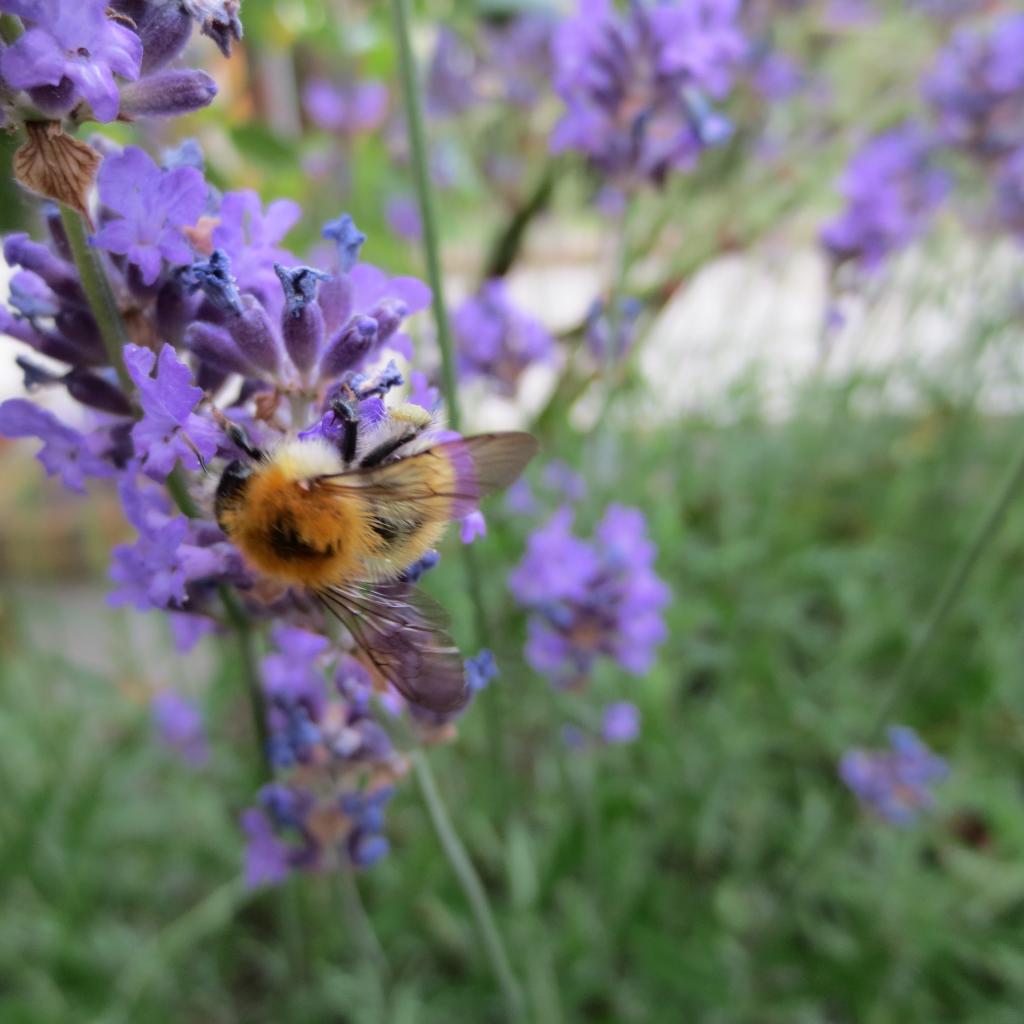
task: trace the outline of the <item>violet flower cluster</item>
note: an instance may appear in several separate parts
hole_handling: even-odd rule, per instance
[[[323,130],[345,136],[353,136],[374,132],[384,124],[388,113],[389,96],[387,87],[383,82],[372,79],[359,80],[338,85],[329,79],[317,77],[308,81],[303,88],[302,97],[305,112],[313,123]]]
[[[866,808],[887,822],[898,825],[912,824],[922,812],[934,806],[933,786],[947,777],[949,770],[947,762],[930,751],[913,729],[902,726],[892,726],[888,731],[890,750],[874,750],[852,749],[842,757],[839,767],[840,778]]]
[[[946,143],[984,162],[1001,159],[1024,144],[1024,62],[1020,59],[1024,49],[1024,14],[1006,15],[995,22],[987,32],[971,28],[958,29],[949,44],[939,55],[925,86],[925,93],[937,116],[940,135]]]
[[[0,11],[20,18],[25,31],[0,53],[0,75],[6,107],[4,114],[9,123],[26,119],[111,121],[149,116],[171,116],[206,106],[217,92],[213,80],[201,70],[171,67],[184,50],[196,23],[204,34],[211,36],[226,55],[242,33],[236,0],[0,0]]]
[[[496,279],[484,284],[476,294],[465,301],[453,314],[453,328],[456,342],[459,372],[466,379],[484,378],[503,394],[510,395],[515,393],[521,375],[531,364],[549,362],[555,357],[555,343],[549,332],[539,321],[521,310],[510,300],[504,280]]]
[[[726,141],[733,131],[728,120],[711,108],[709,100],[722,100],[731,89],[734,77],[748,46],[738,23],[739,0],[692,0],[658,3],[635,0],[621,14],[610,0],[579,0],[576,15],[561,23],[554,38],[555,89],[567,109],[551,137],[552,151],[579,150],[617,189],[630,189],[644,182],[661,183],[672,170],[691,170],[703,150]]]
[[[454,118],[485,104],[500,104],[527,109],[536,104],[548,90],[552,72],[551,40],[558,20],[548,12],[523,12],[498,22],[485,21],[472,41],[448,27],[442,27],[438,34],[427,71],[425,99],[428,113],[436,119]]]
[[[157,163],[140,148],[107,146],[99,172],[92,244],[108,280],[129,340],[120,353],[121,376],[83,289],[61,219],[52,207],[46,211],[47,243],[17,233],[4,239],[4,257],[14,269],[8,308],[0,308],[0,328],[30,350],[18,357],[28,390],[64,389],[79,405],[67,421],[24,398],[0,405],[0,435],[37,438],[44,469],[80,493],[94,478],[114,484],[136,539],[113,550],[111,603],[168,614],[181,650],[225,624],[221,598],[224,588],[234,588],[250,616],[275,620],[278,651],[263,663],[271,740],[268,755],[280,776],[245,815],[250,881],[278,881],[286,868],[330,866],[342,852],[358,865],[370,864],[386,851],[382,813],[401,761],[369,709],[369,682],[343,648],[325,638],[323,615],[301,596],[255,579],[213,519],[211,489],[221,467],[239,454],[223,429],[224,417],[247,429],[254,444],[271,445],[287,432],[336,438],[341,432],[330,398],[339,386],[354,395],[364,424],[387,430],[386,394],[404,382],[389,354],[413,355],[404,320],[430,303],[430,289],[411,277],[394,277],[359,259],[365,237],[346,214],[323,227],[334,254],[324,267],[305,266],[285,246],[285,236],[302,212],[291,200],[264,205],[253,191],[219,193],[206,183],[194,146],[186,146]],[[206,756],[200,719],[181,699],[167,695],[153,706],[158,735],[194,763]],[[192,478],[186,511],[170,475],[213,467],[208,479]],[[451,733],[451,718],[413,724],[426,739],[443,739]],[[466,671],[472,688],[493,677],[494,664],[471,659]],[[334,688],[324,689],[323,668],[334,670]],[[415,568],[416,575],[436,563],[436,555]],[[407,710],[394,694],[392,708]]]
[[[922,234],[949,189],[949,178],[934,163],[935,146],[920,126],[909,123],[872,139],[851,159],[839,187],[848,204],[844,212],[821,230],[820,239],[834,267],[849,263],[864,271],[874,271],[891,254]]]
[[[530,536],[524,557],[508,581],[518,603],[530,611],[526,657],[529,664],[559,687],[584,686],[601,659],[611,659],[632,675],[642,675],[652,667],[655,651],[668,634],[662,614],[670,599],[669,589],[654,571],[655,547],[647,536],[645,518],[640,510],[611,504],[589,541],[573,534],[573,511],[565,505]]]

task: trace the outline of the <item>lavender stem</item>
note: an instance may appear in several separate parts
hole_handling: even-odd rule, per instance
[[[501,987],[510,1021],[518,1023],[526,1020],[523,992],[513,971],[500,933],[498,929],[485,891],[478,875],[459,837],[454,828],[425,753],[417,749],[411,756],[417,780],[433,826],[447,858],[465,894],[482,939],[494,973]]]

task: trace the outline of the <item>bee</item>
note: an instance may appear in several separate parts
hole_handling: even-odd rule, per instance
[[[481,498],[514,482],[537,451],[537,441],[527,432],[503,432],[431,441],[428,431],[434,422],[427,410],[408,404],[389,410],[384,420],[363,430],[356,403],[340,398],[330,407],[341,430],[338,442],[319,436],[289,437],[268,451],[253,446],[239,425],[224,421],[226,433],[246,457],[229,463],[219,479],[214,502],[217,522],[253,569],[272,580],[307,591],[346,628],[375,670],[412,702],[440,713],[459,709],[468,698],[461,656],[446,629],[444,612],[403,578],[409,569],[438,543],[449,522],[475,511]]]

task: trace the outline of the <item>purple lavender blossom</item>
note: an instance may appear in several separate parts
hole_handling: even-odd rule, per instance
[[[188,763],[194,766],[203,765],[208,759],[209,753],[202,713],[194,702],[175,691],[168,690],[157,694],[152,698],[151,707],[154,724],[158,735],[163,743],[176,752]]]
[[[996,198],[996,211],[1000,226],[1016,236],[1020,241],[1024,243],[1024,144],[1020,149],[1006,161],[997,174],[994,183]]]
[[[209,460],[216,453],[221,433],[211,421],[192,412],[203,397],[203,390],[192,385],[192,373],[177,357],[172,346],[164,344],[158,360],[151,350],[130,343],[124,350],[125,365],[138,390],[144,417],[132,427],[132,437],[137,451],[144,459],[144,468],[147,475],[158,481],[165,479],[179,460],[189,469],[198,469],[201,461]]]
[[[935,804],[931,786],[945,779],[949,770],[947,762],[931,752],[912,729],[902,726],[893,726],[887,730],[891,751],[871,751],[855,748],[843,755],[839,767],[840,778],[865,806],[885,820],[895,825],[909,825],[916,819],[920,811],[929,809]]]
[[[106,222],[93,240],[96,246],[127,257],[140,271],[143,283],[151,286],[158,276],[165,258],[170,264],[188,264],[192,258],[192,248],[180,228],[193,225],[204,211],[208,189],[201,173],[193,167],[181,166],[167,171],[161,170],[144,151],[136,147],[127,147],[120,155],[105,157],[97,178],[100,199],[106,208],[119,214],[120,218]]]
[[[0,436],[12,438],[32,437],[43,441],[43,446],[37,455],[48,476],[59,476],[63,485],[72,491],[85,494],[85,480],[90,477],[111,477],[115,471],[94,449],[96,440],[60,422],[54,414],[24,399],[11,399],[0,405]]]
[[[471,692],[476,693],[485,688],[501,674],[493,652],[489,649],[484,648],[471,658],[466,659],[465,666],[466,678]]]
[[[469,45],[448,27],[442,27],[438,34],[434,50],[427,72],[425,89],[426,109],[432,117],[450,117],[463,113],[478,102],[479,96],[476,81],[478,70],[478,59]]]
[[[26,31],[0,54],[0,74],[8,85],[16,89],[33,90],[61,87],[63,106],[69,111],[80,98],[89,102],[96,120],[112,121],[119,112],[119,95],[115,75],[131,80],[138,78],[143,50],[142,42],[136,33],[121,23],[108,17],[106,0],[0,0],[0,10],[21,17],[26,23]]]
[[[637,323],[644,305],[638,300],[624,296],[617,304],[618,313],[614,327],[608,314],[605,303],[600,300],[595,300],[587,314],[584,331],[588,349],[602,365],[622,360],[629,352],[636,338]]]
[[[903,247],[923,233],[948,190],[948,177],[932,165],[932,145],[918,125],[910,123],[872,139],[850,162],[839,186],[847,201],[845,213],[822,228],[820,239],[835,265],[852,261],[865,271],[876,270],[889,254]]]
[[[245,884],[250,888],[279,884],[285,880],[290,872],[288,846],[278,838],[266,814],[259,808],[247,808],[241,815],[240,824],[247,838],[245,862]]]
[[[720,99],[729,91],[736,68],[745,54],[746,44],[737,24],[738,0],[702,0],[651,5],[639,0],[631,4],[627,13],[618,13],[610,0],[579,0],[576,16],[565,20],[556,33],[553,46],[556,67],[555,88],[568,109],[551,138],[552,151],[579,150],[620,188],[630,188],[645,180],[660,184],[671,170],[691,169],[704,148],[724,142],[732,132],[728,122],[708,106],[704,94]]]
[[[1007,15],[994,23],[987,35],[972,29],[958,29],[947,47],[939,54],[933,71],[925,85],[926,95],[936,111],[941,131],[946,141],[983,161],[1001,157],[1019,146],[1024,138],[1024,63],[1020,60],[1024,49],[1024,14]]]
[[[308,82],[303,90],[303,105],[311,120],[320,128],[346,135],[353,135],[372,132],[380,128],[386,117],[389,97],[387,88],[382,82],[371,80],[360,81],[344,87],[338,87],[327,79],[317,78]]]
[[[636,740],[640,733],[641,719],[639,710],[634,704],[624,701],[609,703],[603,710],[602,717],[601,735],[605,742],[611,744],[627,744]]]
[[[469,544],[486,535],[487,531],[486,520],[482,511],[476,509],[461,520],[460,529],[460,539],[463,544]]]
[[[406,194],[399,194],[388,198],[385,207],[385,217],[390,228],[397,236],[405,240],[416,242],[422,238],[422,223],[418,204],[414,198]]]
[[[653,571],[655,548],[647,538],[643,514],[638,510],[612,504],[598,526],[593,541],[584,541],[572,534],[572,511],[565,506],[530,537],[523,560],[510,577],[510,588],[519,603],[530,610],[526,656],[531,666],[561,687],[584,684],[600,657],[614,658],[626,671],[639,676],[650,669],[656,648],[667,636],[662,612],[669,600],[669,590]]]
[[[554,354],[554,342],[550,334],[539,321],[518,309],[509,298],[503,280],[497,279],[486,283],[477,294],[464,302],[453,315],[453,323],[460,372],[467,378],[485,378],[505,394],[513,395],[522,372],[533,363],[550,361]]]

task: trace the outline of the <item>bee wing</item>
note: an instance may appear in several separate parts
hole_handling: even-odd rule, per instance
[[[371,589],[336,586],[317,591],[316,595],[325,608],[340,621],[383,679],[393,684],[406,699],[413,703],[437,712],[454,712],[466,704],[469,694],[461,655],[447,631],[447,617],[443,609],[421,592],[404,585],[386,585]]]
[[[443,500],[448,518],[461,518],[474,510],[481,498],[507,486],[518,477],[539,448],[536,438],[525,432],[498,432],[441,442],[425,450],[383,465],[355,470],[320,478],[320,484],[336,490],[354,490],[369,499],[434,503]]]

